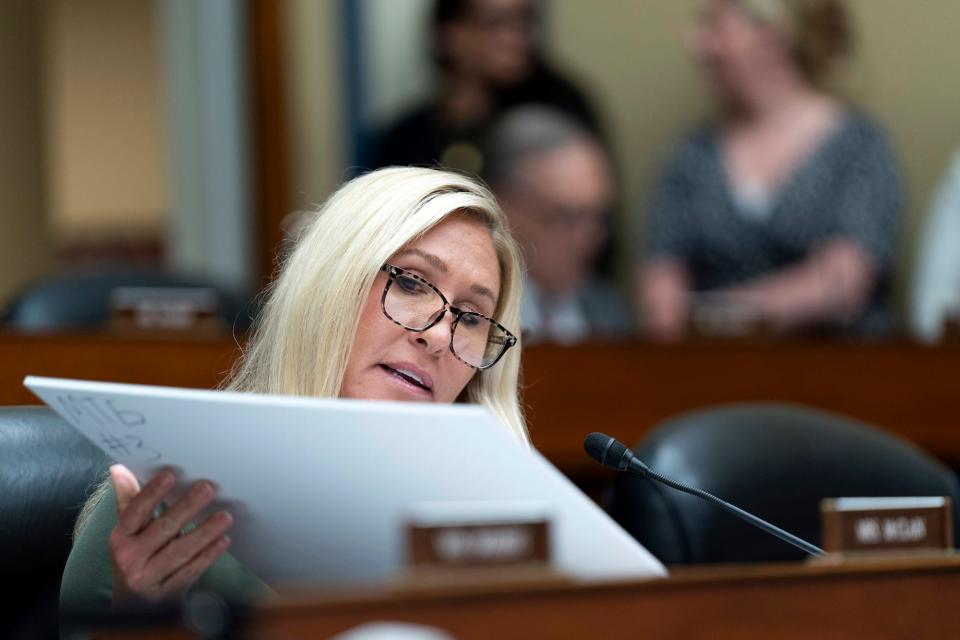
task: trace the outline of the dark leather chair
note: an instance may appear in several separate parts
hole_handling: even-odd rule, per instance
[[[207,288],[216,291],[220,304],[220,316],[226,326],[239,331],[248,329],[255,310],[254,303],[203,281],[153,269],[105,266],[84,269],[53,275],[29,285],[7,305],[0,317],[0,321],[17,329],[31,331],[105,328],[110,321],[110,301],[113,291],[119,287],[183,288]]]
[[[874,427],[839,415],[794,405],[772,404],[745,404],[710,408],[681,415],[658,426],[634,451],[650,468],[669,478],[708,491],[815,544],[820,545],[820,500],[833,497],[914,496],[948,496],[953,499],[955,528],[957,532],[958,483],[954,473],[910,443]],[[607,509],[618,522],[665,564],[764,562],[799,560],[806,554],[706,502],[634,475],[620,474],[604,495]]]
[[[71,547],[72,530],[79,510],[98,481],[105,477],[110,461],[100,450],[51,410],[45,407],[0,407],[0,561],[6,586],[0,624],[0,637],[57,637],[57,607],[61,574]]]

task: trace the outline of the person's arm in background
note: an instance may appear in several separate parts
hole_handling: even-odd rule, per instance
[[[902,196],[896,160],[879,130],[871,130],[861,147],[851,154],[850,162],[844,169],[846,176],[841,176],[844,186],[837,198],[831,215],[836,215],[840,222],[837,234],[812,250],[805,261],[727,290],[731,296],[740,298],[764,320],[777,329],[787,329],[823,322],[853,320],[863,310],[880,278],[893,271],[894,266]]]
[[[910,324],[913,334],[923,340],[932,342],[940,339],[945,317],[950,311],[956,311],[960,301],[960,152],[955,157],[947,176],[938,189],[936,196],[924,222],[924,230],[918,246],[909,307]]]
[[[877,279],[878,270],[872,257],[857,242],[842,236],[837,236],[810,254],[807,259],[796,265],[754,280],[742,286],[731,288],[724,291],[733,300],[741,300],[743,305],[776,329],[784,330],[824,321],[854,319],[868,301]]]
[[[659,340],[675,340],[683,338],[688,327],[691,280],[686,259],[691,253],[696,231],[690,215],[689,199],[692,186],[689,174],[689,156],[693,151],[689,145],[682,145],[673,154],[655,190],[646,225],[646,238],[638,252],[639,260],[634,275],[635,306],[639,314],[637,324],[649,337]]]
[[[689,277],[685,265],[675,258],[663,256],[655,256],[645,260],[636,270],[636,293],[641,314],[640,323],[650,337],[660,340],[675,340],[683,338],[687,328],[689,313]]]

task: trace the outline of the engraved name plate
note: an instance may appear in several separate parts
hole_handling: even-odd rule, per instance
[[[902,550],[920,550],[953,549],[953,527],[951,501],[945,497],[890,497],[886,498],[843,498],[827,499],[821,502],[823,547],[827,552],[853,552],[857,553]]]
[[[220,317],[221,302],[218,293],[209,288],[133,287],[118,287],[112,291],[110,302],[111,307],[110,324],[112,330],[124,333],[181,332],[216,334],[223,333],[227,329]]]
[[[433,504],[423,505],[408,520],[408,565],[418,569],[445,569],[459,567],[478,568],[492,566],[520,565],[527,566],[548,566],[550,561],[550,521],[543,509],[536,505],[486,505],[474,506]]]

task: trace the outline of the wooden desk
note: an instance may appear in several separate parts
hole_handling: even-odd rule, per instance
[[[35,375],[199,388],[214,388],[229,371],[239,352],[239,346],[231,340],[179,339],[138,339],[106,334],[20,334],[0,331],[0,405],[40,404],[39,400],[21,384],[25,375]]]
[[[818,342],[778,342],[774,343],[725,343],[660,346],[644,344],[618,345],[589,345],[574,349],[538,348],[525,353],[523,378],[531,435],[538,448],[564,471],[578,478],[596,474],[595,464],[582,453],[582,440],[590,431],[604,431],[632,446],[660,421],[689,410],[722,403],[768,401],[799,403],[844,414],[895,432],[952,465],[960,466],[960,348],[955,345],[932,348],[905,342],[862,344],[842,344]]]
[[[627,638],[712,639],[937,638],[960,637],[957,600],[960,595],[960,560],[954,559],[870,561],[848,566],[780,565],[689,570],[666,579],[637,582],[596,584],[508,584],[387,593],[302,596],[259,609],[248,622],[251,637],[328,637],[369,621],[394,621],[434,626],[460,640],[502,638]],[[150,637],[187,638],[183,631],[150,629]],[[139,637],[128,632],[115,637]]]
[[[955,467],[960,465],[960,346],[926,347],[909,343],[844,344],[809,342],[730,343],[661,346],[637,343],[589,345],[575,348],[540,346],[524,351],[523,391],[533,442],[557,465],[580,482],[597,481],[606,473],[582,453],[582,440],[589,431],[603,430],[631,444],[641,439],[657,422],[691,409],[720,403],[752,401],[784,401],[801,403],[845,414],[886,428],[914,442]],[[0,404],[34,404],[38,401],[21,385],[24,374],[31,374],[212,389],[229,369],[239,350],[233,340],[139,340],[97,335],[24,336],[0,332]]]

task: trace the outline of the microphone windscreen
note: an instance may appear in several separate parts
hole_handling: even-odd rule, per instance
[[[595,432],[587,436],[584,442],[584,449],[588,456],[600,463],[606,466],[611,466],[619,469],[624,452],[627,450],[626,446],[606,434]]]

